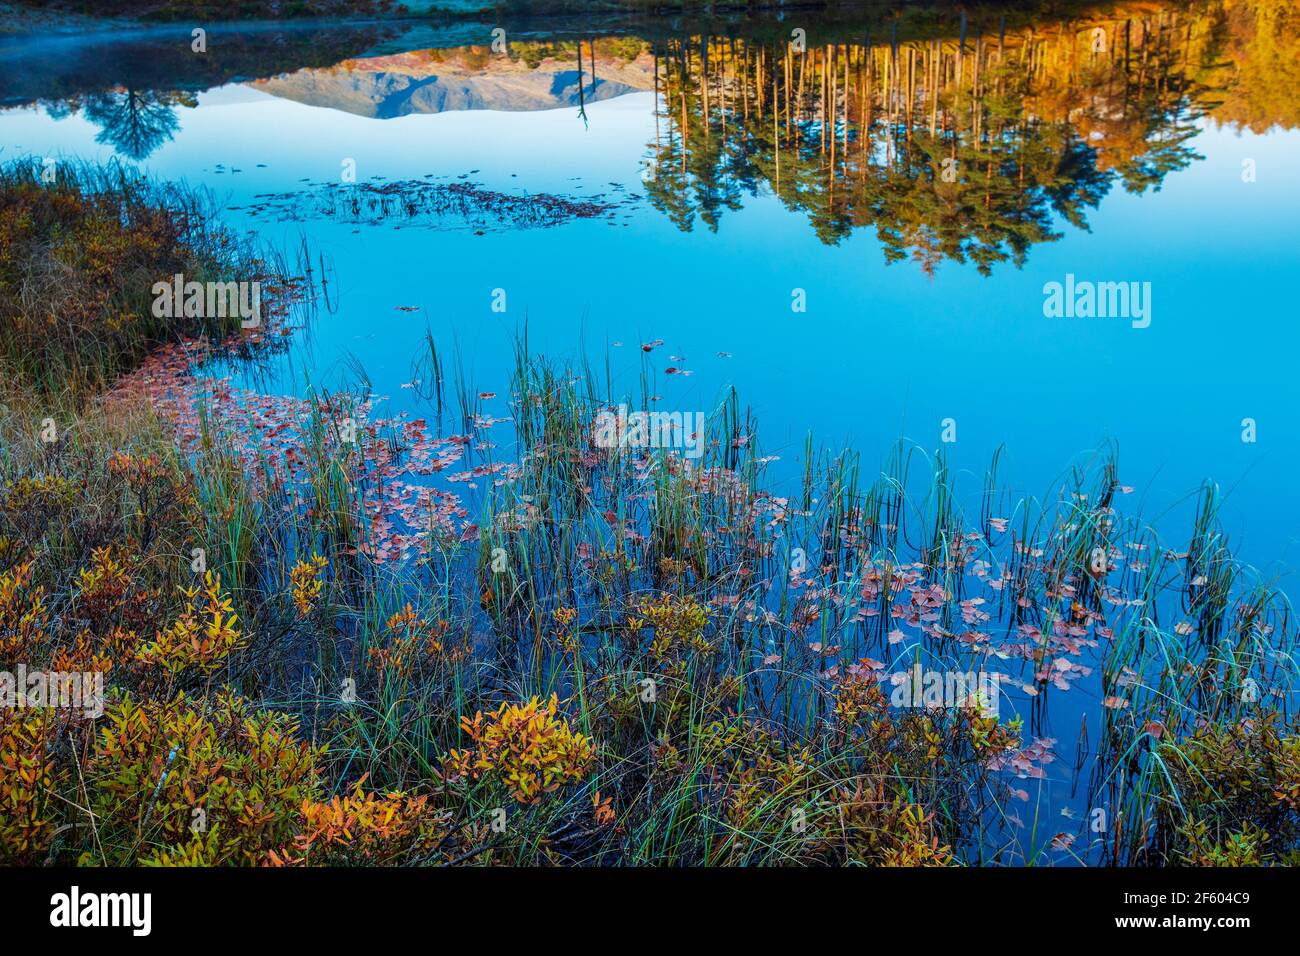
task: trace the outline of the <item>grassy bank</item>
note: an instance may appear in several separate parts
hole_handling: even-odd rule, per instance
[[[733,395],[706,412],[698,459],[641,441],[601,441],[611,407],[648,408],[654,377],[647,364],[641,396],[616,394],[593,363],[546,360],[520,339],[509,397],[517,449],[504,461],[464,459],[478,491],[458,500],[438,481],[445,460],[488,444],[483,401],[431,342],[422,370],[432,424],[377,419],[359,395],[262,400],[205,378],[197,364],[225,351],[254,358],[278,336],[196,317],[159,321],[148,302],[152,282],[172,276],[267,280],[272,314],[291,323],[301,303],[287,265],[226,234],[201,197],[114,169],[59,171],[52,183],[30,162],[0,171],[5,266],[0,278],[0,518],[0,671],[103,673],[105,708],[0,707],[0,862],[23,864],[933,864],[1067,861],[1074,854],[1114,863],[1290,862],[1296,850],[1300,741],[1288,719],[1296,630],[1285,598],[1235,564],[1217,523],[1214,488],[1206,488],[1190,545],[1173,551],[1119,505],[1124,492],[1109,456],[1069,477],[1059,499],[1041,506],[1005,499],[992,470],[977,514],[962,513],[943,462],[901,445],[882,475],[866,473],[853,455],[806,450],[807,476],[795,493],[771,492],[757,426]],[[1011,820],[1054,753],[1036,708],[1088,678],[1098,682],[1079,771],[1106,818],[1020,833]],[[994,698],[898,702],[913,665],[929,676],[999,669],[1008,678]]]

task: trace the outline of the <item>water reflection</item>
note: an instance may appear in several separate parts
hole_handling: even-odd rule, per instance
[[[647,189],[654,203],[683,230],[698,222],[715,231],[723,214],[762,189],[776,193],[787,208],[806,217],[824,243],[836,244],[855,229],[873,227],[888,261],[911,259],[931,273],[941,261],[972,262],[986,275],[999,262],[1022,264],[1033,245],[1058,239],[1054,218],[1087,229],[1087,215],[1116,184],[1140,194],[1198,157],[1187,145],[1214,89],[1199,80],[1220,56],[1223,40],[1215,16],[1164,14],[1075,22],[1051,31],[998,29],[991,34],[965,23],[956,37],[901,41],[895,31],[877,43],[830,42],[803,45],[701,36],[669,41],[656,48],[656,84],[663,102]]]
[[[144,36],[102,36],[89,43],[67,36],[45,39],[19,38],[0,45],[6,69],[0,72],[0,106],[39,104],[56,120],[79,114],[102,129],[97,141],[113,147],[122,157],[141,162],[172,138],[181,125],[176,108],[194,108],[200,92],[232,82],[343,62],[346,57],[362,52],[396,31],[387,29],[338,27],[325,30],[260,30],[216,35],[207,52],[198,55],[191,50],[188,31],[165,31]]]
[[[832,246],[857,230],[873,230],[887,262],[911,260],[930,275],[945,261],[974,264],[986,276],[999,264],[1023,265],[1033,247],[1059,239],[1061,224],[1087,230],[1090,214],[1116,186],[1141,195],[1199,158],[1188,143],[1205,121],[1258,130],[1297,123],[1294,87],[1282,81],[1296,66],[1300,30],[1294,10],[1277,0],[1218,1],[1183,8],[1121,7],[1111,13],[1010,25],[1005,11],[926,20],[876,15],[849,26],[839,21],[810,32],[762,21],[723,34],[656,27],[641,34],[514,39],[502,55],[486,45],[408,50],[396,28],[241,35],[213,46],[212,58],[178,55],[174,40],[113,43],[103,56],[72,56],[43,79],[42,98],[53,116],[80,110],[122,156],[142,161],[177,131],[176,108],[195,105],[194,91],[249,76],[249,86],[280,98],[379,119],[456,110],[526,111],[571,108],[586,125],[588,104],[643,90],[656,93],[655,135],[645,158],[645,190],[652,204],[681,230],[718,229],[724,214],[769,191]],[[21,101],[32,80],[11,75],[0,89],[6,102]],[[76,91],[51,100],[50,86]]]
[[[643,41],[635,40],[630,45],[623,41],[601,41],[600,48],[622,43],[634,52],[628,60],[595,50],[596,44],[522,44],[512,57],[495,57],[484,47],[420,50],[345,62],[333,68],[305,70],[254,82],[254,88],[288,100],[379,119],[389,119],[412,114],[481,109],[511,112],[571,108],[585,111],[586,104],[650,89],[652,60]]]
[[[145,159],[161,145],[172,138],[180,125],[173,107],[178,104],[193,107],[195,103],[192,94],[178,93],[159,93],[127,89],[93,95],[86,100],[82,108],[85,118],[102,128],[95,140],[102,144],[112,145],[120,155],[138,161]]]

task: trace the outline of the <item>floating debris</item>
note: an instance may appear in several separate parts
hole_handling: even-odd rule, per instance
[[[419,226],[445,228],[459,226],[480,234],[495,230],[554,227],[577,219],[595,219],[633,201],[630,197],[607,203],[600,195],[579,199],[549,193],[511,194],[496,191],[470,181],[440,183],[406,180],[389,182],[337,183],[314,183],[307,190],[258,194],[252,204],[241,208],[254,217],[284,222],[324,219],[363,225]]]

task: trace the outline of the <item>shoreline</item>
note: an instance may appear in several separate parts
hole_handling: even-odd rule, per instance
[[[33,34],[48,31],[63,35],[113,32],[135,26],[138,22],[113,18],[104,18],[61,11],[32,9],[16,3],[0,2],[0,37],[28,37]]]

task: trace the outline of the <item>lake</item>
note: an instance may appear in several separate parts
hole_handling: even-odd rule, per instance
[[[849,17],[633,22],[401,23],[209,30],[201,53],[188,27],[0,40],[1,154],[126,163],[209,190],[229,222],[287,250],[308,242],[330,300],[269,373],[232,372],[244,385],[285,395],[367,379],[384,414],[428,414],[421,380],[430,335],[488,415],[507,416],[516,337],[546,356],[589,356],[617,385],[669,409],[713,412],[733,390],[755,415],[774,490],[793,495],[804,475],[807,445],[855,449],[866,473],[883,470],[897,441],[947,462],[963,505],[977,510],[994,455],[1007,500],[1055,498],[1068,472],[1113,447],[1130,503],[1171,548],[1185,548],[1203,482],[1221,487],[1223,523],[1237,554],[1271,583],[1294,586],[1300,501],[1293,489],[1300,453],[1294,288],[1300,256],[1300,110],[1282,81],[1287,60],[1237,5],[1211,3],[1037,21],[1015,16]],[[1098,703],[1081,693],[1040,725],[1072,745],[1078,720]],[[1063,776],[1052,802],[1085,813]]]

